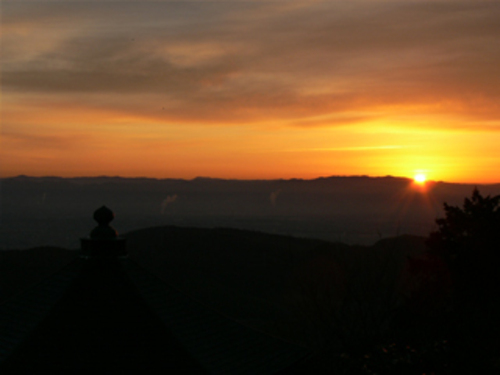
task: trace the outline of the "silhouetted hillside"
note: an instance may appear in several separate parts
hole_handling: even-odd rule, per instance
[[[391,294],[391,298],[400,299],[401,275],[405,268],[408,257],[420,257],[425,249],[424,239],[416,236],[404,236],[383,240],[370,247],[356,246],[247,231],[218,228],[214,229],[182,228],[169,226],[144,229],[126,233],[131,257],[160,277],[204,304],[254,327],[310,345],[323,343],[327,336],[336,334],[327,330],[333,324],[333,320],[324,321],[325,315],[331,314],[339,302],[345,300],[346,291],[364,302],[366,309],[371,309],[376,298],[383,298],[380,294]]]
[[[326,329],[333,321],[322,321],[324,313],[330,314],[340,301],[344,300],[348,290],[352,297],[357,294],[368,304],[373,303],[369,298],[379,298],[380,292],[399,293],[399,283],[408,257],[419,257],[425,249],[423,237],[403,236],[383,240],[370,247],[357,246],[250,231],[221,228],[210,229],[167,226],[143,229],[126,233],[130,256],[160,278],[199,301],[246,324],[292,340],[313,345],[323,342],[326,335],[333,335]],[[75,258],[78,252],[55,248],[35,248],[30,250],[0,251],[1,301],[50,275]]]
[[[372,368],[395,368],[398,361],[411,369],[415,360],[430,361],[436,355],[440,356],[436,366],[445,366],[448,360],[445,354],[435,354],[446,349],[440,326],[446,328],[448,301],[450,293],[441,269],[425,257],[425,241],[423,237],[405,235],[381,240],[371,246],[351,245],[251,231],[225,228],[193,228],[166,226],[142,229],[125,233],[131,259],[175,289],[206,306],[245,325],[311,349],[326,350],[325,355],[311,359],[321,368],[353,368],[356,372],[368,364]],[[51,248],[37,248],[28,250],[0,252],[2,300],[40,281],[70,262],[78,253],[74,251]],[[371,363],[365,353],[380,351],[374,358],[381,363]]]

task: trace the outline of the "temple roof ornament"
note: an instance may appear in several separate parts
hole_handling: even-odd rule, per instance
[[[119,237],[117,232],[110,224],[115,216],[112,210],[103,205],[94,212],[93,217],[98,224],[91,232],[89,237],[81,239],[81,256],[87,259],[91,258],[95,259],[100,258],[118,257],[122,258],[127,256],[126,246],[126,242],[125,238]]]
[[[111,226],[110,227],[110,223],[114,218],[115,216],[112,210],[107,207],[103,205],[98,209],[94,212],[93,216],[94,220],[98,222],[98,226],[93,229],[90,234],[90,238],[95,239],[110,239],[117,238],[118,234],[116,230]]]

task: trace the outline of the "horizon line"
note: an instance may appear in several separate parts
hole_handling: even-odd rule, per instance
[[[192,181],[204,179],[208,180],[231,181],[290,181],[294,180],[307,181],[312,181],[333,178],[363,178],[378,179],[387,178],[400,179],[414,181],[413,178],[404,176],[382,175],[373,176],[371,175],[336,175],[320,176],[313,178],[302,178],[296,177],[284,178],[280,177],[276,178],[232,178],[216,177],[202,176],[202,175],[191,178],[169,177],[132,176],[108,175],[84,175],[70,176],[44,175],[39,176],[21,174],[17,175],[0,177],[0,180],[22,178],[35,178],[74,179],[88,179],[107,178],[111,179],[115,178],[132,180],[135,179],[140,179],[155,180],[159,181],[164,180],[173,180]],[[475,182],[452,182],[440,180],[427,180],[426,184],[435,184],[440,183],[464,185],[499,185],[500,182],[485,183]]]

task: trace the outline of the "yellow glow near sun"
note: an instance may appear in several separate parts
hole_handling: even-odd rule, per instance
[[[426,179],[427,179],[425,174],[421,173],[417,173],[414,177],[414,181],[419,184],[421,184],[425,183]]]

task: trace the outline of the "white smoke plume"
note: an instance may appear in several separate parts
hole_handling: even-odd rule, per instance
[[[167,196],[167,198],[162,201],[161,206],[161,214],[165,214],[164,213],[168,205],[176,201],[178,197],[177,194],[172,195]]]
[[[276,206],[276,200],[279,194],[281,193],[282,189],[279,189],[271,193],[269,198],[272,206]]]

